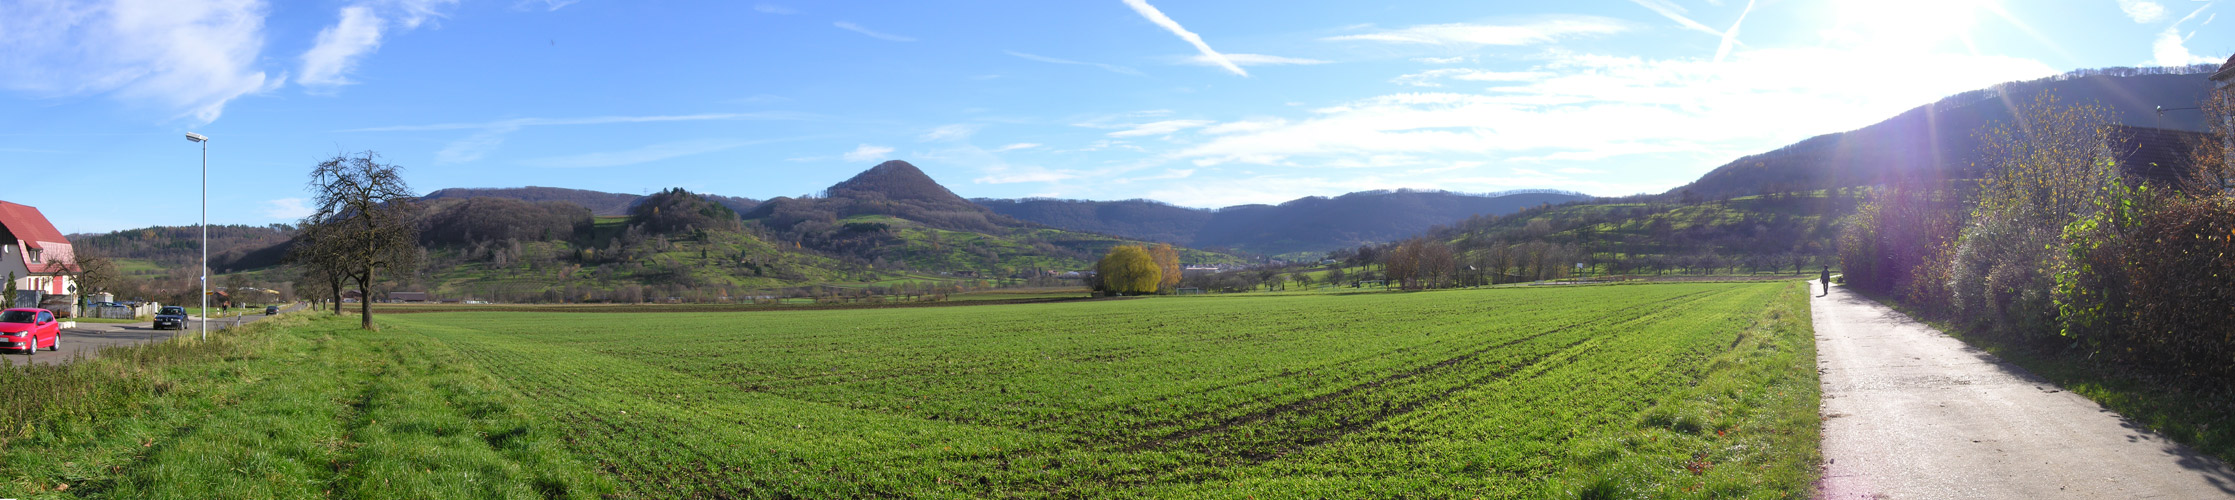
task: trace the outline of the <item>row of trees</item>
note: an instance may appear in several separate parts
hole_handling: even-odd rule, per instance
[[[2196,144],[2188,186],[2138,184],[2122,169],[2109,111],[2099,105],[2067,103],[2044,93],[2019,110],[2019,123],[1994,129],[1981,138],[1991,167],[1985,180],[1974,187],[1928,179],[1898,184],[1861,209],[1841,237],[1840,258],[1850,285],[1892,295],[1923,310],[1985,334],[2035,348],[2076,353],[2169,374],[2212,377],[2235,376],[2235,289],[2228,281],[2235,273],[2235,201],[2220,180],[2230,178],[2219,144]],[[2215,95],[2214,126],[2224,126],[2226,89]]]

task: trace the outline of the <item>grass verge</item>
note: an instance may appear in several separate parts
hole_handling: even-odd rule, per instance
[[[573,460],[530,416],[516,411],[521,399],[440,343],[398,328],[380,332],[354,330],[355,319],[290,315],[234,329],[207,342],[180,340],[105,349],[99,358],[61,365],[1,366],[0,417],[0,497],[23,498],[524,498],[591,497],[611,491],[611,484]]]

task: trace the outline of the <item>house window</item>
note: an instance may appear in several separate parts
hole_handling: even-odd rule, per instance
[[[40,249],[29,249],[29,260],[36,262],[41,261],[41,253],[42,253]]]

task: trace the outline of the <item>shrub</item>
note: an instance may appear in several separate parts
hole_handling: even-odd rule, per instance
[[[2146,185],[2130,189],[2114,177],[2106,191],[2110,196],[2103,198],[2093,212],[2066,225],[2060,235],[2064,252],[2055,270],[2055,299],[2057,303],[2061,335],[2095,350],[2113,342],[2130,323],[2129,288],[2134,235],[2142,215],[2152,210],[2156,199]]]
[[[2163,366],[2176,373],[2223,377],[2235,376],[2235,313],[2235,239],[2235,199],[2223,196],[2175,201],[2163,208],[2141,214],[2133,238],[2130,281],[2133,326],[2125,330],[2132,353],[2117,353]]]
[[[2048,292],[2054,284],[2047,263],[2053,262],[2057,232],[2008,214],[1981,213],[1965,226],[1950,257],[1945,284],[1951,309],[1956,316],[1986,331],[2013,338],[2037,337],[2051,330],[2055,309]]]
[[[1908,299],[1939,296],[1939,271],[1935,261],[1941,261],[1956,233],[1962,193],[1936,185],[1898,185],[1858,208],[1858,212],[1844,222],[1839,251],[1844,281],[1862,289],[1889,294],[1899,294]],[[1926,283],[1916,283],[1921,275],[1926,276]]]

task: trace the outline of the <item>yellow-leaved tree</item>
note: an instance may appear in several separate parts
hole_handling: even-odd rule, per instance
[[[1148,249],[1149,254],[1159,270],[1160,276],[1158,283],[1158,292],[1163,293],[1171,293],[1176,290],[1182,275],[1179,259],[1175,248],[1167,243],[1160,243]]]
[[[1147,249],[1134,245],[1123,245],[1112,248],[1097,264],[1097,273],[1104,291],[1117,295],[1155,293],[1162,277],[1160,270]]]

